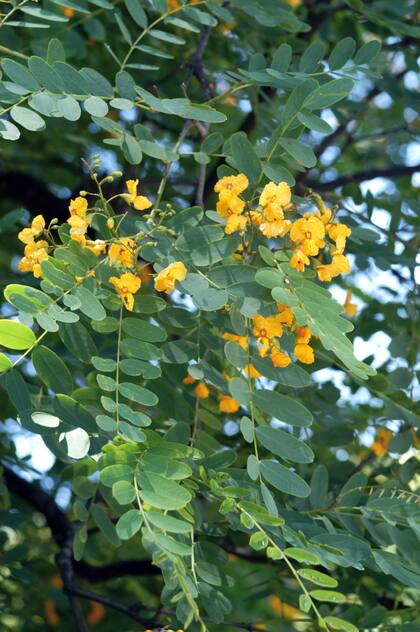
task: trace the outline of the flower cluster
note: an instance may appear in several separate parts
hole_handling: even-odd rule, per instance
[[[37,215],[33,220],[30,228],[25,228],[19,232],[18,239],[25,244],[24,255],[18,265],[18,269],[22,272],[32,272],[37,279],[41,276],[41,262],[48,260],[48,241],[41,239],[36,241],[37,237],[41,236],[45,228],[45,218],[41,215]]]
[[[226,219],[225,231],[228,235],[237,232],[243,234],[251,224],[255,225],[266,238],[287,238],[285,245],[291,252],[290,265],[301,273],[311,262],[310,257],[314,259],[316,272],[320,281],[328,282],[340,274],[350,272],[350,264],[344,253],[347,238],[351,235],[351,230],[347,225],[333,221],[331,210],[326,207],[319,196],[313,196],[319,207],[314,213],[306,213],[293,221],[289,214],[295,210],[291,202],[292,194],[290,187],[284,182],[277,184],[270,182],[265,185],[259,197],[257,208],[254,209],[239,196],[247,189],[249,183],[246,176],[241,173],[235,176],[227,176],[220,179],[213,188],[218,195],[216,210],[222,218]],[[315,260],[328,245],[331,258],[330,263],[324,263],[321,259]]]
[[[87,198],[88,193],[82,191],[80,195],[70,200],[68,221],[70,240],[91,251],[97,256],[106,255],[108,263],[118,270],[118,275],[111,275],[108,280],[115,290],[125,308],[131,312],[134,307],[134,296],[139,292],[143,280],[148,286],[152,272],[149,266],[140,266],[138,262],[140,248],[133,237],[121,237],[115,229],[115,222],[105,206],[102,211],[95,207],[90,209]],[[42,276],[41,263],[47,260],[49,247],[53,248],[54,242],[50,229],[55,227],[56,220],[52,222],[50,228],[46,230],[45,218],[39,214],[32,222],[31,226],[20,231],[18,237],[25,245],[24,256],[19,263],[19,270],[23,272],[32,272],[37,279]],[[155,277],[155,289],[160,292],[170,293],[174,289],[176,281],[184,280],[188,271],[182,262],[176,261],[161,270]],[[126,180],[127,193],[122,193],[114,197],[119,197],[139,211],[146,210],[154,206],[148,197],[138,194],[138,180]],[[95,214],[102,214],[106,212],[107,226],[113,235],[107,240],[99,239],[93,240],[89,239],[88,232]],[[44,232],[49,241],[41,239],[36,241]],[[90,270],[88,276],[94,276],[94,270]],[[82,281],[84,277],[76,277],[77,282]]]
[[[240,409],[240,404],[232,397],[225,394],[221,394],[218,399],[219,401],[219,411],[229,414],[231,413],[235,413]],[[199,399],[207,399],[210,395],[210,391],[206,383],[200,380],[194,389],[194,394]],[[183,384],[190,385],[194,384],[197,380],[189,374],[183,379]],[[230,379],[228,375],[224,375],[227,380]]]

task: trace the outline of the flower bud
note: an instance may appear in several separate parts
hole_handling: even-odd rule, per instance
[[[107,221],[107,226],[109,229],[113,229],[115,225],[114,219],[112,218],[108,218]]]

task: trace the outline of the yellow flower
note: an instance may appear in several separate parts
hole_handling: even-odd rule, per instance
[[[234,413],[238,411],[241,405],[232,397],[227,395],[222,395],[219,399],[219,411],[227,413]]]
[[[278,368],[285,368],[292,362],[289,356],[275,347],[272,347],[270,355],[270,358],[273,365]]]
[[[317,217],[326,225],[330,222],[332,215],[332,211],[329,209],[323,204],[321,209],[317,209],[315,212],[316,217]]]
[[[341,254],[344,250],[346,244],[346,240],[351,234],[351,229],[345,224],[338,223],[336,224],[331,224],[327,226],[327,230],[329,237],[335,241],[336,245],[336,251]]]
[[[308,257],[304,254],[300,248],[297,248],[294,252],[291,258],[290,263],[291,267],[295,268],[297,271],[302,272],[304,271],[305,265],[309,265],[310,261]]]
[[[244,373],[253,379],[257,379],[261,377],[263,375],[250,363],[244,367]]]
[[[341,273],[350,273],[350,265],[349,261],[345,255],[341,254],[334,254],[332,258],[332,265],[336,274],[337,275]]]
[[[223,339],[227,340],[232,341],[238,344],[246,351],[248,348],[248,339],[246,336],[242,336],[234,334],[227,332],[226,331],[223,335]]]
[[[97,256],[105,252],[106,250],[106,242],[103,240],[98,239],[94,241],[87,241],[85,245],[85,247],[95,254]]]
[[[204,382],[199,382],[196,387],[195,386],[194,392],[197,398],[201,399],[205,399],[209,397],[210,392],[207,386]]]
[[[280,303],[276,303],[279,313],[277,317],[279,321],[280,322],[288,326],[292,324],[294,319],[294,315],[292,309],[289,307]]]
[[[375,439],[370,448],[376,456],[383,456],[387,453],[388,449],[388,445],[393,436],[392,432],[385,428],[378,428]]]
[[[124,273],[119,277],[110,277],[110,281],[114,286],[123,304],[127,310],[132,311],[134,304],[134,296],[139,290],[141,286],[141,280],[135,274],[129,273]]]
[[[234,196],[230,196],[223,199],[219,199],[216,205],[216,209],[218,213],[221,217],[229,217],[233,215],[240,215],[243,211],[245,206],[245,202],[238,197]]]
[[[24,251],[24,256],[20,261],[17,268],[22,272],[33,272],[33,275],[37,278],[41,277],[41,262],[48,260],[48,244],[44,239],[37,242],[32,242],[26,245]]]
[[[284,602],[276,595],[272,595],[268,598],[268,602],[274,613],[280,617],[289,620],[291,620],[302,617],[302,613],[296,608]]]
[[[120,265],[127,268],[132,267],[133,263],[134,255],[136,248],[136,242],[129,238],[120,238],[119,242],[112,243],[108,250],[108,256],[110,260],[111,264]]]
[[[357,312],[357,305],[352,303],[351,304],[352,291],[348,288],[346,295],[345,301],[343,306],[345,313],[350,317],[354,317]]]
[[[260,228],[262,234],[268,238],[281,237],[287,234],[291,226],[291,222],[289,220],[279,219],[278,220],[261,223]]]
[[[311,364],[315,361],[314,355],[314,351],[310,345],[303,343],[297,343],[294,348],[294,353],[295,357],[303,363],[307,364]]]
[[[88,207],[88,203],[86,198],[79,196],[77,198],[70,200],[69,209],[71,216],[78,216],[84,218]]]
[[[18,234],[18,238],[22,243],[27,244],[32,243],[34,240],[34,236],[33,232],[31,228],[23,228]]]
[[[317,265],[316,270],[319,280],[325,282],[330,282],[335,275],[335,267],[331,264],[327,264],[323,265]]]
[[[187,274],[187,270],[184,264],[178,261],[170,264],[156,275],[154,283],[155,289],[160,292],[164,292],[169,293],[174,289],[176,281],[181,281],[185,279]]]
[[[45,227],[45,221],[44,217],[40,214],[33,219],[33,220],[31,224],[31,228],[33,232],[35,237],[39,236],[41,234]]]
[[[312,332],[308,326],[298,326],[295,328],[295,332],[297,336],[296,341],[298,343],[302,343],[307,344],[310,340],[312,336]]]
[[[225,228],[225,234],[231,234],[238,231],[242,233],[245,231],[247,224],[247,217],[240,215],[231,215],[228,219]]]
[[[253,317],[254,326],[253,329],[253,333],[257,338],[257,342],[259,354],[263,357],[265,356],[270,346],[269,340],[275,337],[281,337],[283,333],[282,323],[279,320],[278,315],[269,317],[264,317],[258,314]]]
[[[18,239],[25,244],[33,243],[35,237],[38,237],[43,231],[45,227],[45,218],[41,215],[37,215],[32,221],[30,228],[26,228],[20,231],[18,235]]]
[[[129,194],[129,203],[133,205],[136,210],[146,210],[152,206],[152,202],[145,196],[137,195],[138,179],[134,180],[127,180],[126,184]]]
[[[229,196],[236,196],[243,192],[247,188],[249,183],[247,177],[242,173],[235,176],[227,176],[220,179],[216,184],[214,188],[215,192],[223,195],[226,194]]]
[[[264,213],[268,221],[272,221],[283,218],[283,209],[290,203],[291,197],[291,188],[284,182],[282,182],[277,185],[273,182],[269,182],[264,188],[259,199],[259,203],[264,209]]]
[[[84,246],[86,242],[85,234],[86,234],[88,227],[88,223],[85,218],[75,214],[69,217],[70,218],[66,221],[71,225],[70,234],[71,239],[77,241]]]
[[[196,379],[192,376],[190,374],[186,374],[188,375],[183,379],[183,383],[187,385],[188,385],[192,384],[196,382]]]
[[[293,225],[290,232],[290,236],[293,242],[297,242],[301,245],[301,249],[304,254],[308,256],[316,256],[321,248],[325,246],[323,239],[325,235],[325,227],[323,223],[319,218],[312,216],[305,216],[297,220]]]
[[[262,213],[261,213],[257,211],[250,211],[250,218],[253,224],[260,227],[264,220]]]

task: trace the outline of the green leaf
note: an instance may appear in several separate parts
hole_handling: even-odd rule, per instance
[[[133,467],[123,463],[116,463],[118,464],[109,465],[105,467],[101,470],[100,476],[100,480],[102,484],[108,487],[113,487],[116,483],[127,482],[132,483],[134,475],[134,471]]]
[[[132,509],[122,515],[117,522],[116,527],[116,531],[121,540],[127,540],[134,536],[139,530],[143,522],[143,518],[139,510]]]
[[[38,56],[31,56],[28,61],[28,66],[30,71],[41,86],[43,86],[52,93],[61,94],[64,92],[64,84],[57,72],[44,60]]]
[[[329,124],[321,118],[312,113],[305,111],[303,111],[298,113],[297,117],[302,124],[303,124],[308,128],[317,132],[325,134],[330,134],[333,130]]]
[[[57,107],[58,111],[62,114],[65,119],[71,121],[76,121],[80,118],[81,114],[81,109],[77,100],[70,96],[62,98],[57,101]]]
[[[156,512],[152,511],[147,512],[147,517],[150,522],[159,529],[170,532],[175,533],[183,534],[192,532],[193,526],[189,523],[183,520],[180,520],[169,515]]]
[[[24,325],[18,322],[10,320],[2,319],[0,322],[0,345],[9,349],[18,350],[24,350],[28,349],[35,344],[36,340],[34,332]]]
[[[6,371],[13,366],[13,364],[9,358],[3,353],[0,353],[0,373],[2,373]]]
[[[301,403],[294,400],[275,391],[267,390],[257,390],[254,394],[254,402],[255,406],[272,417],[280,420],[290,425],[303,427],[311,425],[313,418],[309,410],[304,407]]]
[[[229,391],[233,398],[238,401],[241,405],[246,406],[248,405],[251,396],[248,384],[248,382],[242,378],[238,378],[234,377],[229,382]]]
[[[339,101],[348,96],[352,89],[354,84],[353,80],[346,78],[338,78],[340,79],[335,79],[322,85],[313,92],[308,98],[305,103],[305,107],[309,109],[320,109],[329,107]]]
[[[333,616],[327,616],[323,618],[329,627],[330,625],[332,629],[337,630],[344,632],[358,632],[358,628],[351,623],[340,618]]]
[[[150,36],[162,41],[177,45],[183,45],[187,42],[183,38],[172,33],[160,30],[161,29],[153,29],[148,32]]]
[[[192,552],[191,546],[187,546],[185,543],[180,542],[169,536],[155,533],[149,536],[157,545],[165,551],[172,553],[176,555],[185,556],[190,556]]]
[[[95,503],[91,508],[91,514],[95,523],[101,532],[108,541],[114,546],[120,546],[120,538],[119,538],[115,528],[108,515],[102,506]]]
[[[304,106],[305,102],[318,86],[318,82],[313,79],[307,79],[300,83],[299,83],[290,95],[286,103],[282,116],[282,126],[281,133],[283,137],[285,132],[291,125],[300,111]]]
[[[222,123],[226,120],[226,116],[222,113],[206,105],[200,104],[196,104],[189,102],[187,99],[180,98],[176,99],[162,99],[161,102],[165,112],[173,114],[184,118],[201,121],[209,123]]]
[[[310,493],[310,489],[306,482],[301,477],[291,470],[276,461],[260,461],[260,470],[261,474],[266,481],[278,490],[287,494],[302,498],[306,498]]]
[[[152,343],[165,341],[167,337],[166,331],[161,327],[157,325],[154,325],[146,321],[139,318],[124,318],[122,324],[122,328],[125,333],[134,338]]]
[[[240,172],[244,173],[247,177],[251,185],[256,184],[260,176],[262,168],[260,161],[252,145],[244,132],[237,132],[230,138],[229,143],[230,150],[232,153],[233,166]]]
[[[27,108],[20,106],[14,105],[10,111],[10,115],[14,121],[26,129],[30,131],[39,131],[45,128],[45,122],[39,114]]]
[[[34,77],[25,66],[13,60],[9,59],[5,59],[1,64],[2,69],[11,80],[17,84],[23,87],[32,92],[37,90],[40,88],[39,84]]]
[[[106,102],[102,99],[93,95],[84,101],[84,107],[87,112],[93,116],[99,117],[103,117],[107,115],[108,111],[108,106]]]
[[[49,41],[48,45],[47,54],[47,63],[51,65],[55,62],[65,62],[66,58],[66,54],[63,45],[59,39],[54,38]]]
[[[325,45],[321,40],[316,40],[309,45],[305,50],[300,60],[299,65],[299,71],[303,73],[310,73],[314,72],[317,68],[318,64],[324,56],[325,52]]]
[[[59,335],[62,341],[69,351],[78,359],[82,362],[90,364],[91,357],[97,353],[96,346],[92,338],[87,330],[79,321],[75,323],[63,323],[59,329]]]
[[[312,148],[303,142],[292,138],[280,138],[279,145],[291,156],[298,163],[306,167],[310,168],[316,166],[317,160]]]
[[[262,445],[273,454],[294,462],[301,463],[311,463],[314,459],[314,454],[310,447],[292,435],[278,428],[266,427],[260,427],[256,429],[256,435],[259,442]]]
[[[331,591],[319,589],[320,590],[314,590],[310,592],[311,597],[319,601],[333,603],[345,603],[346,599],[345,595],[335,591]]]
[[[119,391],[122,395],[128,399],[136,402],[143,405],[148,406],[154,406],[158,403],[159,399],[153,392],[139,385],[127,382],[124,382],[119,385]]]
[[[304,549],[296,547],[289,547],[284,549],[284,553],[289,557],[303,564],[316,565],[320,565],[320,559],[314,554]]]
[[[53,405],[56,415],[64,422],[75,428],[79,427],[84,429],[87,432],[97,432],[95,421],[86,408],[72,398],[64,394],[58,394],[54,400]]]
[[[72,375],[63,361],[58,355],[49,348],[41,345],[39,345],[33,350],[31,358],[39,378],[47,385],[47,387],[56,393],[70,393],[73,389],[73,382]]]
[[[139,164],[142,159],[142,151],[139,142],[132,136],[128,134],[125,134],[121,147],[125,157],[127,161],[131,164]]]
[[[138,0],[124,0],[124,2],[130,15],[136,23],[139,26],[144,29],[148,26],[148,21],[147,16],[143,8]]]
[[[240,429],[242,434],[244,438],[248,443],[252,443],[254,439],[254,425],[252,421],[247,417],[245,416],[241,418],[240,425]]]
[[[136,492],[134,486],[130,481],[124,480],[119,480],[112,485],[112,492],[113,496],[118,503],[122,505],[129,504],[133,502],[136,496]]]
[[[356,47],[356,43],[354,39],[350,37],[345,38],[340,40],[333,49],[328,59],[328,62],[330,70],[336,70],[342,67],[352,56],[354,52]]]
[[[319,571],[311,569],[298,569],[298,574],[304,579],[310,582],[323,587],[329,588],[333,588],[337,587],[338,583],[334,578]]]
[[[106,311],[102,304],[96,296],[89,290],[85,286],[80,286],[75,290],[74,294],[80,301],[80,305],[79,309],[84,314],[95,321],[99,321],[103,320],[106,316]]]
[[[285,73],[288,69],[290,65],[292,58],[292,49],[290,45],[286,43],[282,43],[276,50],[273,55],[271,67],[273,69],[280,73]]]
[[[177,483],[160,475],[149,472],[143,472],[138,475],[138,479],[140,487],[140,495],[143,500],[154,507],[165,510],[177,510],[181,509],[191,501],[191,495],[189,491]]]
[[[381,40],[372,40],[367,42],[359,49],[354,57],[354,61],[355,65],[359,65],[366,64],[372,61],[379,53],[381,49]]]

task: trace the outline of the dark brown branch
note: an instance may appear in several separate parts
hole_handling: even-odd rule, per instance
[[[359,183],[379,177],[394,179],[410,175],[420,171],[420,165],[408,166],[401,165],[383,168],[373,169],[351,174],[342,175],[333,180],[327,182],[309,181],[308,186],[316,187],[316,191],[331,191],[351,183]]]
[[[69,534],[73,535],[73,526],[51,495],[46,492],[34,482],[28,482],[3,465],[4,469],[3,473],[5,482],[10,492],[18,496],[30,505],[44,516],[55,541],[60,548],[68,541]],[[75,561],[70,551],[70,561],[75,574],[79,577],[86,579],[91,582],[100,582],[123,576],[144,576],[159,575],[161,571],[148,560],[125,560],[102,566],[97,566],[85,561]]]

